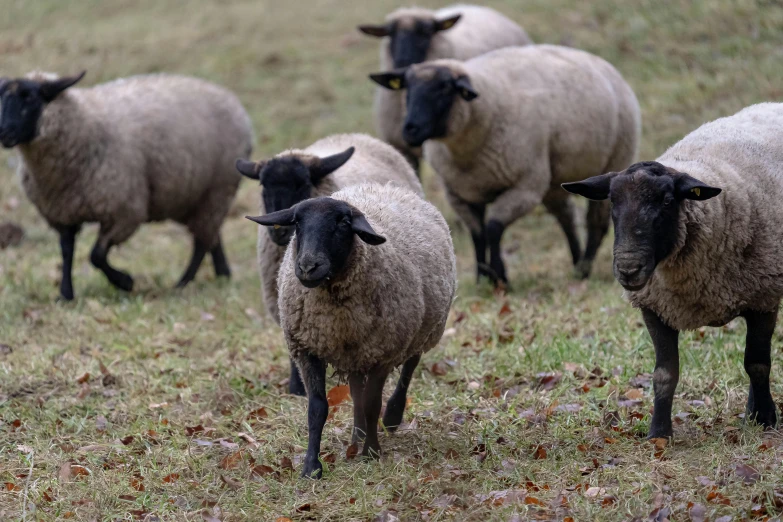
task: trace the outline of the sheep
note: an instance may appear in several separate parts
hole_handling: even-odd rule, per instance
[[[371,183],[351,186],[326,197],[305,200],[286,210],[249,219],[266,226],[296,226],[296,232],[286,252],[279,274],[279,299],[281,323],[290,353],[300,370],[307,388],[309,444],[301,476],[321,478],[322,466],[318,459],[321,435],[328,411],[325,388],[326,365],[331,363],[339,377],[347,376],[354,404],[353,443],[365,438],[362,456],[377,458],[380,454],[377,424],[381,407],[383,387],[390,370],[402,364],[399,382],[387,405],[383,420],[386,429],[394,431],[402,421],[408,386],[421,355],[437,345],[443,333],[456,288],[456,262],[448,226],[437,208],[406,188]]]
[[[384,25],[362,25],[357,28],[366,35],[383,38],[380,47],[380,70],[406,67],[421,62],[446,58],[466,60],[502,47],[527,45],[533,43],[524,30],[518,24],[491,8],[473,5],[453,5],[435,11],[417,7],[410,7],[398,9],[387,16]],[[373,114],[377,135],[401,151],[417,171],[422,149],[410,146],[402,139],[402,129],[405,112],[403,95],[378,88],[375,93]]]
[[[747,416],[766,427],[774,427],[778,419],[770,390],[770,345],[783,292],[783,210],[779,204],[783,196],[783,148],[779,139],[783,132],[783,103],[762,103],[704,125],[692,132],[654,161],[635,164],[623,172],[611,172],[579,182],[562,185],[567,191],[595,200],[611,200],[615,234],[613,270],[632,306],[640,309],[657,354],[653,379],[655,399],[649,438],[672,437],[671,415],[673,398],[679,378],[678,332],[706,326],[720,326],[741,315],[748,327],[744,365],[750,379]]]
[[[111,248],[126,241],[142,223],[170,219],[185,225],[194,238],[193,256],[177,287],[183,287],[193,279],[207,251],[211,253],[217,276],[231,276],[218,232],[233,200],[241,179],[232,168],[237,156],[249,157],[253,136],[250,119],[237,98],[228,90],[195,78],[160,74],[130,77],[88,88],[70,88],[84,77],[85,73],[62,78],[36,71],[23,78],[0,80],[1,115],[0,141],[5,148],[16,148],[20,161],[18,171],[24,191],[45,220],[59,235],[63,261],[60,294],[65,301],[74,299],[71,275],[75,240],[83,223],[98,222],[101,228],[89,259],[116,287],[129,292],[133,289],[133,277],[112,267],[106,259]]]
[[[270,213],[286,209],[301,201],[312,197],[327,196],[340,189],[363,182],[392,183],[408,188],[423,197],[423,191],[421,185],[412,169],[401,155],[390,145],[364,134],[337,134],[319,140],[303,150],[288,150],[269,160],[256,163],[239,159],[235,165],[241,174],[259,182],[262,188],[261,203],[263,213]],[[278,307],[277,276],[286,248],[293,233],[292,227],[259,229],[258,242],[258,262],[263,298],[268,315],[280,324]],[[293,362],[288,390],[295,395],[305,395],[304,386]]]
[[[601,58],[579,50],[551,45],[502,48],[464,62],[439,60],[385,73],[372,74],[370,78],[384,88],[407,91],[407,112],[403,133],[406,142],[415,147],[423,143],[424,157],[442,179],[449,202],[470,231],[475,248],[478,278],[487,276],[498,286],[509,286],[499,246],[505,228],[541,203],[554,215],[565,233],[578,277],[588,277],[599,246],[609,227],[609,211],[606,202],[591,202],[587,212],[588,234],[586,249],[582,252],[576,226],[574,205],[557,187],[562,182],[582,180],[590,176],[627,167],[635,160],[641,133],[640,108],[634,93],[616,69]],[[487,246],[490,252],[490,266],[485,265]]]

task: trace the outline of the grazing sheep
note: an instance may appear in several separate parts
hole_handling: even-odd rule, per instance
[[[326,196],[349,186],[366,182],[391,183],[408,188],[423,197],[423,190],[414,172],[401,155],[390,145],[364,134],[337,134],[317,141],[305,149],[286,151],[269,160],[256,163],[239,159],[236,165],[240,173],[252,179],[259,181],[263,190],[261,195],[262,211],[266,214],[286,209],[301,201],[313,197]],[[292,227],[276,227],[267,229],[259,228],[258,243],[258,261],[264,302],[268,314],[279,324],[277,276],[287,246],[293,233]],[[289,392],[304,396],[305,390],[294,364],[292,364]]]
[[[380,86],[395,90],[407,89],[407,112],[403,134],[406,141],[415,147],[424,143],[424,156],[444,182],[448,200],[469,229],[475,246],[478,276],[489,276],[498,286],[507,284],[506,270],[501,258],[500,239],[506,227],[541,203],[556,217],[566,236],[578,275],[587,278],[597,251],[610,223],[607,202],[591,203],[587,212],[588,236],[586,250],[582,252],[576,228],[575,207],[557,185],[628,166],[636,156],[641,131],[639,106],[634,93],[615,68],[599,57],[574,49],[545,44],[496,50],[463,63],[453,60],[440,60],[412,66],[404,70],[370,75]],[[487,246],[490,252],[489,267],[485,263]]]
[[[679,374],[678,332],[706,326],[720,326],[739,316],[745,317],[748,329],[744,364],[751,381],[746,416],[769,428],[775,426],[777,418],[769,384],[771,340],[783,291],[783,143],[783,104],[765,103],[749,107],[734,115],[703,125],[676,144],[655,161],[635,164],[623,172],[614,172],[562,186],[568,191],[595,200],[611,200],[615,230],[614,273],[633,306],[641,309],[656,352],[654,412],[649,437],[672,437],[671,409]]]
[[[112,267],[107,260],[110,248],[127,240],[142,223],[170,219],[186,225],[195,240],[191,262],[177,286],[185,286],[195,275],[207,251],[211,253],[217,275],[231,275],[218,233],[241,180],[232,167],[237,156],[248,157],[253,139],[250,119],[237,98],[227,90],[199,79],[166,75],[136,76],[82,89],[70,88],[86,74],[62,78],[38,72],[21,79],[0,79],[1,108],[0,141],[5,148],[16,147],[21,160],[18,171],[25,192],[46,221],[59,233],[63,260],[60,294],[66,301],[74,298],[71,276],[75,239],[83,223],[98,222],[101,228],[89,260],[117,287],[128,292],[134,287],[131,276]]]
[[[525,31],[513,21],[491,8],[472,5],[453,5],[436,11],[415,7],[401,8],[388,15],[383,25],[361,25],[358,29],[367,35],[384,38],[380,46],[380,70],[400,68],[431,60],[448,58],[466,60],[502,47],[527,45],[532,43]],[[405,114],[404,98],[401,94],[378,88],[375,95],[373,114],[377,135],[402,152],[417,170],[421,152],[421,148],[409,146],[402,138],[402,131]]]
[[[410,379],[422,353],[436,346],[442,336],[456,287],[456,263],[448,227],[439,210],[412,191],[390,185],[364,184],[347,188],[327,197],[306,200],[289,209],[250,219],[266,226],[296,226],[296,234],[286,253],[279,276],[281,322],[289,349],[303,376],[309,399],[308,411],[309,443],[302,476],[320,478],[322,467],[318,459],[321,435],[328,411],[325,386],[326,365],[331,363],[339,375],[348,377],[354,404],[354,443],[366,435],[362,455],[376,457],[381,453],[377,431],[384,383],[391,370],[402,364],[400,379],[387,406],[383,421],[385,427],[393,431],[401,423]]]

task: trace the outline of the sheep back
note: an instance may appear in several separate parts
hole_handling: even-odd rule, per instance
[[[338,374],[363,373],[375,367],[392,369],[416,354],[425,352],[436,346],[442,335],[456,288],[456,262],[448,226],[439,211],[431,204],[409,190],[391,185],[363,184],[336,192],[330,197],[347,202],[362,211],[376,232],[388,239],[381,246],[368,246],[357,238],[344,275],[327,286],[307,290],[294,275],[296,241],[292,240],[284,258],[279,277],[281,324],[292,355],[296,357],[305,352],[313,354],[332,364]]]
[[[659,264],[647,285],[640,291],[624,293],[634,306],[653,310],[670,327],[680,330],[723,325],[746,310],[764,312],[776,310],[783,295],[783,184],[783,103],[763,103],[746,108],[735,115],[719,119],[701,126],[666,151],[657,161],[723,190],[717,197],[703,202],[687,200],[683,202],[676,246],[673,254]]]

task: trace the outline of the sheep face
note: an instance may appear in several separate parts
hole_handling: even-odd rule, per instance
[[[626,171],[601,175],[579,182],[563,184],[563,188],[570,192],[595,200],[610,199],[612,206],[612,217],[615,229],[614,257],[613,268],[615,278],[626,290],[635,291],[642,289],[650,279],[657,265],[672,253],[676,245],[681,207],[684,200],[707,200],[720,194],[721,189],[709,186],[690,176],[655,162],[643,162],[631,166]]]
[[[46,105],[51,102],[66,89],[76,83],[85,75],[84,71],[80,75],[48,81],[39,81],[27,79],[0,79],[0,142],[4,148],[11,148],[17,145],[31,142],[38,136],[39,121]]]
[[[454,72],[447,67],[440,66],[424,65],[386,73],[372,74],[370,78],[383,87],[393,90],[407,89],[406,98],[407,111],[403,129],[403,139],[412,147],[419,147],[427,140],[447,137],[449,129],[449,120],[455,100],[459,97],[469,102],[478,97],[478,93],[474,90],[468,77],[464,75],[455,76]]]
[[[345,151],[323,158],[293,154],[276,157],[268,161],[256,163],[243,160],[237,160],[237,170],[246,176],[260,181],[263,191],[264,210],[268,214],[291,208],[298,203],[310,198],[314,187],[318,186],[325,177],[335,171],[349,160],[355,149],[351,147]],[[294,231],[292,226],[281,225],[268,229],[271,238],[277,245],[284,246],[289,243]]]
[[[332,279],[338,279],[344,274],[354,247],[355,235],[369,245],[380,245],[387,240],[374,231],[362,212],[345,202],[326,197],[305,200],[288,209],[257,217],[247,218],[262,225],[273,227],[284,226],[295,226],[295,241],[296,253],[294,261],[295,275],[306,288],[317,288]]]
[[[426,61],[432,39],[438,32],[452,28],[459,20],[462,15],[456,14],[443,19],[436,19],[428,17],[414,16],[402,16],[395,20],[383,25],[362,25],[358,27],[361,32],[370,36],[390,38],[389,49],[392,59],[394,68],[401,68]]]

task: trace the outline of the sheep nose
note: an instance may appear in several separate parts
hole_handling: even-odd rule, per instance
[[[420,126],[416,124],[411,122],[407,122],[404,126],[404,132],[410,135],[417,135],[420,130]]]
[[[622,264],[618,264],[617,268],[621,275],[627,278],[631,278],[639,273],[643,267],[643,263],[636,262],[630,261],[632,262],[626,262]]]
[[[320,266],[322,264],[315,260],[308,260],[304,261],[299,261],[299,268],[302,274],[309,275],[316,271]]]

